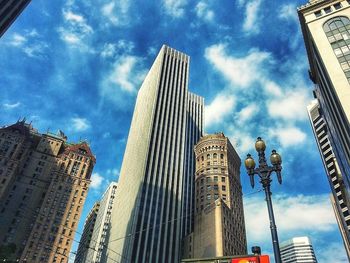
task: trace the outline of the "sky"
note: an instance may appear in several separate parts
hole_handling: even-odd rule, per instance
[[[267,143],[267,155],[274,148],[281,154],[283,162],[283,182],[280,186],[275,179],[272,183],[272,194],[279,240],[283,241],[298,236],[310,236],[319,262],[347,262],[346,256],[329,198],[330,189],[308,119],[306,107],[312,99],[313,84],[308,78],[308,63],[298,20],[296,8],[307,1],[292,1],[260,0],[214,1],[167,0],[155,1],[107,0],[85,1],[79,0],[57,1],[33,0],[0,40],[0,126],[9,125],[24,117],[42,133],[64,131],[70,142],[88,141],[97,159],[89,191],[75,239],[79,240],[86,215],[96,201],[100,198],[110,182],[118,179],[138,89],[162,45],[166,44],[191,56],[189,83],[189,90],[205,98],[205,133],[222,132],[229,137],[243,160],[248,152],[257,158],[254,146],[256,137],[261,136]],[[263,253],[273,254],[267,211],[263,192],[257,180],[255,189],[251,188],[246,170],[242,166],[241,171],[248,249],[255,244],[261,246]],[[74,242],[72,252],[76,251],[78,243]]]

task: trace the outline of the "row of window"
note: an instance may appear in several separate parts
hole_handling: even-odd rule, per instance
[[[319,17],[323,15],[324,14],[328,14],[332,12],[334,7],[334,10],[337,10],[341,8],[342,7],[341,3],[336,3],[332,6],[329,6],[324,8],[323,10],[319,10],[314,13],[316,17]]]

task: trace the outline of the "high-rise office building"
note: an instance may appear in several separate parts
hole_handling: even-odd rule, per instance
[[[350,194],[350,92],[350,1],[342,0],[334,0],[330,1],[322,0],[311,0],[306,4],[298,8],[299,17],[309,62],[310,68],[309,72],[310,78],[315,83],[314,92],[314,96],[318,101],[319,112],[323,119],[324,123],[323,132],[327,134],[327,138],[335,158],[333,164],[338,168],[337,173],[342,176],[340,182],[343,186],[343,200]],[[344,239],[344,243],[347,244],[349,240]],[[332,162],[329,158],[325,163]]]
[[[240,169],[241,161],[237,153],[227,137],[222,133],[207,135],[201,138],[195,147],[196,166],[195,179],[195,205],[194,232],[186,240],[185,257],[191,258],[199,258],[214,257],[232,255],[245,255],[247,251],[242,194],[242,190],[240,180]]]
[[[3,35],[8,28],[16,19],[24,9],[29,3],[32,0],[0,0],[0,37]]]
[[[111,257],[115,256],[112,252],[107,249],[110,235],[111,214],[115,199],[115,196],[117,188],[117,183],[112,182],[107,189],[102,198],[100,202],[100,207],[96,219],[93,232],[91,237],[90,248],[87,253],[86,262],[102,263],[106,262],[108,258],[110,253],[112,253]]]
[[[85,221],[84,226],[83,232],[80,239],[78,249],[75,258],[74,263],[83,263],[87,262],[87,259],[88,251],[92,249],[91,247],[94,242],[92,242],[92,236],[94,229],[97,216],[100,206],[100,202],[96,202],[90,211]]]
[[[311,0],[307,4],[298,8],[298,12],[305,43],[310,67],[310,78],[315,84],[315,90],[314,94],[317,98],[319,102],[319,106],[327,126],[327,130],[334,154],[337,160],[347,190],[349,191],[350,187],[350,96],[349,88],[350,78],[350,6],[349,1],[327,1]]]
[[[308,237],[295,237],[290,240],[283,242],[280,244],[280,248],[282,263],[317,263],[317,261],[311,242]]]
[[[350,202],[349,193],[346,189],[344,184],[343,177],[341,173],[336,159],[333,152],[328,133],[326,124],[321,111],[317,100],[314,100],[308,107],[309,116],[312,127],[325,169],[332,193],[331,198],[333,208],[341,234],[348,257],[350,256],[350,216],[349,212]]]
[[[163,46],[146,77],[138,93],[126,148],[121,169],[117,192],[116,203],[113,208],[111,232],[109,247],[116,252],[114,256],[111,251],[109,257],[122,262],[179,262],[181,251],[181,240],[184,232],[189,232],[193,224],[190,217],[193,194],[193,171],[188,170],[186,164],[191,164],[194,170],[192,149],[194,141],[202,135],[203,123],[203,99],[188,92],[189,62],[188,56],[167,46]]]
[[[9,255],[10,260],[18,260],[22,262],[68,262],[69,254],[78,222],[85,200],[95,159],[87,143],[83,142],[76,144],[67,143],[67,137],[61,132],[57,135],[49,133],[41,134],[23,120],[9,126],[0,129],[0,247],[15,246],[15,252]]]

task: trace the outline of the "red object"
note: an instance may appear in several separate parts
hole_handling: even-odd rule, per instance
[[[231,263],[270,263],[269,256],[267,255],[260,255],[262,256],[258,256],[248,257],[232,259]]]

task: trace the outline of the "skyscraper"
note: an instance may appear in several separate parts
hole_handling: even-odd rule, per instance
[[[188,92],[189,57],[185,54],[163,45],[138,93],[121,170],[117,193],[116,203],[113,208],[111,234],[108,248],[115,251],[115,256],[111,251],[109,256],[115,258],[121,262],[178,262],[181,251],[181,240],[184,232],[190,232],[192,222],[188,223],[192,209],[190,200],[193,199],[193,171],[186,170],[184,165],[193,163],[192,145],[202,134],[203,99]]]
[[[95,159],[87,143],[83,142],[76,144],[67,143],[67,138],[61,131],[57,135],[49,133],[41,134],[23,120],[9,126],[0,129],[0,247],[15,246],[15,251],[9,256],[9,260],[18,260],[22,262],[68,262],[69,254],[77,225],[85,200]]]
[[[111,213],[113,206],[115,202],[115,196],[117,188],[117,183],[112,182],[108,187],[102,198],[100,202],[100,206],[99,210],[97,214],[96,220],[93,231],[90,244],[86,259],[84,262],[104,263],[112,252],[107,250],[107,245],[109,241],[110,233],[111,217]]]
[[[312,246],[311,242],[308,237],[296,237],[289,240],[281,243],[280,246],[281,255],[282,263],[317,263],[316,257]],[[331,263],[332,259],[330,259]]]
[[[32,0],[0,0],[0,38],[8,28],[15,20],[29,3]]]
[[[92,236],[94,229],[97,216],[100,206],[100,202],[96,202],[90,211],[85,221],[84,226],[83,232],[80,239],[78,248],[74,262],[75,263],[83,263],[87,262],[87,259],[88,251],[93,249],[91,245],[95,243],[92,240]]]
[[[309,116],[313,130],[325,169],[332,193],[331,196],[332,205],[343,240],[346,251],[349,259],[350,253],[350,216],[349,212],[350,202],[349,193],[346,189],[344,184],[343,177],[341,173],[336,159],[334,155],[327,130],[327,126],[323,117],[317,100],[314,100],[308,107]]]
[[[315,90],[314,94],[317,98],[319,102],[319,106],[327,126],[327,130],[334,154],[337,160],[347,190],[349,191],[350,187],[350,96],[349,88],[350,78],[350,6],[349,1],[321,1],[311,0],[307,4],[298,8],[298,12],[310,66],[310,78],[315,84]]]
[[[230,255],[243,255],[247,253],[246,246],[246,240],[242,194],[240,179],[240,169],[241,161],[237,153],[228,139],[222,132],[217,134],[207,135],[201,138],[195,147],[196,166],[195,179],[195,200],[194,233],[187,240],[186,256],[196,258],[214,257]]]
[[[318,101],[319,112],[324,122],[323,133],[327,134],[327,138],[335,158],[335,162],[327,158],[325,163],[332,162],[338,168],[337,172],[341,177],[341,182],[343,185],[343,199],[350,194],[350,91],[350,18],[350,1],[341,1],[311,0],[306,4],[298,8],[298,13],[308,57],[310,68],[309,72],[310,78],[315,83],[314,92],[314,96]],[[349,240],[344,239],[345,245]]]

